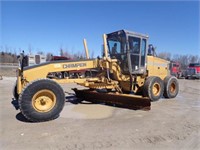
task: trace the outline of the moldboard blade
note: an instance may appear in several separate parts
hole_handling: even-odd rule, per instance
[[[85,90],[71,89],[75,91],[76,95],[76,97],[82,99],[86,101],[95,102],[102,102],[110,104],[114,104],[131,109],[139,109],[150,110],[151,103],[149,98],[135,95],[127,94],[120,94],[100,92],[88,90]]]

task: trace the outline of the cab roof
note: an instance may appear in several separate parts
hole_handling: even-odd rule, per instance
[[[138,37],[149,38],[149,36],[148,35],[135,32],[126,30],[125,29],[121,29],[123,30],[119,30],[108,34],[114,34],[119,33],[117,34],[123,33],[127,35],[137,36]]]

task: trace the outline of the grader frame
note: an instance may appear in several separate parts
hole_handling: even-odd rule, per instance
[[[47,121],[56,118],[59,114],[64,106],[65,97],[63,90],[58,83],[67,83],[74,82],[85,87],[89,88],[89,90],[80,90],[74,89],[77,97],[92,101],[100,101],[121,104],[131,105],[137,108],[150,108],[150,101],[156,101],[163,95],[167,98],[174,98],[178,93],[178,82],[176,78],[169,76],[169,62],[154,56],[148,56],[147,54],[148,36],[124,30],[120,30],[115,32],[103,35],[104,51],[103,58],[89,59],[88,50],[86,40],[84,40],[84,45],[87,59],[83,60],[65,60],[48,62],[38,65],[23,68],[23,65],[18,69],[17,82],[14,93],[14,95],[19,101],[20,108],[24,116],[31,121]],[[95,69],[97,73],[95,77],[87,76],[83,77],[71,78],[68,76],[59,79],[55,78],[48,79],[48,74],[54,72],[61,72],[65,73],[84,70],[90,70]],[[111,49],[111,46],[118,46],[118,49]],[[106,90],[106,92],[99,92],[100,88]]]

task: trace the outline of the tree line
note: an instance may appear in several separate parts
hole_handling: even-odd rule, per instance
[[[166,60],[171,61],[177,62],[179,63],[182,70],[186,70],[189,64],[192,63],[200,63],[200,57],[197,55],[191,55],[187,54],[183,55],[184,54],[178,54],[172,55],[171,53],[165,52],[160,52],[162,53],[158,53],[157,56]]]
[[[2,51],[0,54],[0,63],[17,63],[18,61],[16,53],[6,52]]]
[[[165,52],[162,52],[157,54],[157,56],[160,58],[162,58],[169,61],[174,61],[180,63],[182,71],[188,68],[189,63],[200,63],[200,57],[197,55],[192,55],[186,54],[188,55],[178,54],[172,55],[171,53]],[[20,55],[15,52],[12,52],[8,51],[0,50],[0,63],[18,63],[17,55],[18,56]],[[70,59],[84,59],[85,57],[85,56],[84,52],[78,52],[74,54],[70,54],[67,50],[63,50],[61,47],[59,51],[60,52],[60,56],[66,57]],[[53,55],[51,52],[46,53],[42,51],[38,51],[37,54],[44,55],[46,56],[46,60],[49,61],[50,61]],[[91,58],[94,58],[94,54],[92,51]]]
[[[0,63],[18,63],[18,57],[20,54],[19,52],[18,54],[14,51],[15,52],[10,52],[12,51],[7,49],[5,50],[0,49]],[[59,54],[60,52],[59,56],[65,57],[71,59],[83,59],[85,58],[85,54],[83,52],[81,53],[82,52],[77,52],[73,54],[70,54],[68,51],[61,48],[60,47]],[[46,56],[46,61],[50,61],[54,55],[53,53],[49,52],[45,53],[44,51],[39,51],[35,54],[44,55]],[[92,51],[91,58],[93,58],[94,53]],[[32,53],[29,49],[29,54],[33,54]]]

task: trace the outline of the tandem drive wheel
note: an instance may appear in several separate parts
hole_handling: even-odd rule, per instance
[[[173,76],[167,76],[164,80],[164,94],[163,94],[165,98],[172,98],[176,97],[179,91],[179,86],[177,78]]]
[[[148,97],[149,97],[151,101],[156,101],[160,99],[162,97],[164,89],[164,85],[162,80],[158,77],[154,76],[150,76],[150,78],[149,76],[145,82],[143,89],[143,96]]]
[[[58,117],[64,106],[65,102],[65,95],[63,90],[61,86],[57,83],[56,82],[49,79],[42,79],[34,81],[26,86],[20,95],[19,99],[19,103],[20,109],[22,113],[27,119],[31,121],[38,122],[52,120]]]

